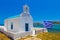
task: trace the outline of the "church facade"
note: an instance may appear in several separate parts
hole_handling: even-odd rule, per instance
[[[9,18],[5,20],[4,25],[5,23],[5,29],[6,27],[7,31],[15,33],[28,31],[32,31],[33,25],[33,19],[31,15],[30,16],[29,7],[26,5],[24,5],[23,8],[23,12],[21,14],[14,18]]]

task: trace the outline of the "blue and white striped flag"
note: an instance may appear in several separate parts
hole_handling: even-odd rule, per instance
[[[44,28],[52,28],[53,25],[51,24],[53,24],[52,21],[44,21],[43,26],[44,24]]]

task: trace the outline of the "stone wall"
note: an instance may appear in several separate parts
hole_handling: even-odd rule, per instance
[[[37,30],[35,30],[35,35],[39,33],[45,32],[49,32],[47,30],[47,28],[42,28],[44,29],[39,30],[41,29]]]
[[[5,31],[3,31],[5,30],[0,28],[0,32],[4,33],[5,35],[13,39],[14,39],[14,36],[15,34]]]
[[[32,35],[32,31],[28,31],[30,32],[26,32],[18,33],[14,35],[14,39],[19,38],[26,37],[24,36]]]
[[[0,29],[0,31],[7,35],[9,37],[15,40],[15,39],[24,37],[30,35],[32,35],[32,31],[26,32],[18,33],[14,34],[10,32],[5,31],[2,29]]]

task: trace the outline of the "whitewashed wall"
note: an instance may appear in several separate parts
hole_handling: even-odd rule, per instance
[[[32,35],[32,31],[26,32],[18,33],[14,34],[10,32],[5,31],[3,30],[4,31],[0,30],[2,32],[8,36],[15,40],[15,39],[23,37],[30,35]]]
[[[14,32],[15,33],[20,31],[20,27],[19,29],[20,26],[19,21],[19,17],[15,18],[13,18],[5,20],[4,24],[5,24],[6,29],[7,27],[7,31]],[[11,31],[11,23],[13,23],[13,29]]]
[[[14,35],[14,39],[18,38],[22,38],[29,35],[32,35],[32,31],[28,31],[30,32],[26,32],[18,33]]]

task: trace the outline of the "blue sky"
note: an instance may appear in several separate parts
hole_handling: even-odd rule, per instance
[[[30,13],[32,16],[34,20],[35,21],[39,21],[50,20],[54,20],[59,21],[60,19],[60,0],[0,0],[0,24],[3,24],[4,23],[4,19],[8,18],[9,17],[17,15],[21,13],[22,11],[22,7],[25,3],[26,4],[30,7]]]

